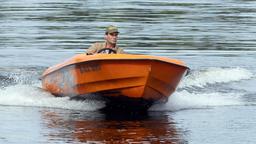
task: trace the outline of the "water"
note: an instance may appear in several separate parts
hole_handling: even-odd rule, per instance
[[[125,0],[113,1],[97,0],[93,1],[81,0],[26,0],[22,1],[14,0],[0,1],[0,81],[0,143],[180,143],[187,143],[196,144],[200,143],[215,144],[240,143],[252,144],[256,143],[255,117],[256,93],[255,87],[256,59],[256,18],[255,1],[243,0],[224,0],[199,1],[189,0],[149,1]],[[79,53],[83,53],[87,47],[96,41],[103,41],[104,27],[111,24],[116,25],[120,28],[119,46],[124,48],[127,52],[147,54],[170,57],[183,60],[191,69],[190,75],[184,78],[176,91],[165,105],[154,105],[146,115],[113,115],[97,112],[105,104],[97,101],[71,101],[67,98],[56,98],[47,92],[41,90],[40,76],[46,68]]]

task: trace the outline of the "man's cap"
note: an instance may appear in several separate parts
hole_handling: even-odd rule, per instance
[[[105,34],[106,33],[119,33],[118,28],[115,26],[111,25],[107,27],[106,28]]]

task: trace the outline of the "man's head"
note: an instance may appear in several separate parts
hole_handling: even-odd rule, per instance
[[[112,25],[111,25],[107,27],[105,33],[105,40],[108,41],[106,42],[111,44],[114,45],[118,42],[117,41],[119,32],[117,27]]]

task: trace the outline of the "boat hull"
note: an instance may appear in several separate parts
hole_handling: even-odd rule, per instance
[[[113,99],[125,98],[133,99],[136,101],[145,100],[150,106],[152,102],[159,101],[166,101],[170,95],[174,92],[181,79],[188,69],[183,63],[176,60],[167,59],[163,59],[156,57],[122,54],[115,54],[112,58],[108,55],[82,56],[80,55],[54,67],[48,69],[42,76],[42,84],[43,88],[58,96],[64,96],[77,97],[75,96],[85,97],[89,94],[96,94],[113,101]]]

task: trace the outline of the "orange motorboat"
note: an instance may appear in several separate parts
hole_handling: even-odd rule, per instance
[[[78,54],[64,62],[49,68],[42,74],[42,88],[57,96],[82,97],[84,98],[93,96],[94,94],[104,99],[107,103],[111,103],[111,106],[119,105],[119,107],[123,107],[135,109],[148,109],[155,101],[166,101],[168,98],[175,90],[182,77],[186,74],[188,67],[181,61],[169,58],[146,55],[122,54],[98,54],[94,55]]]

